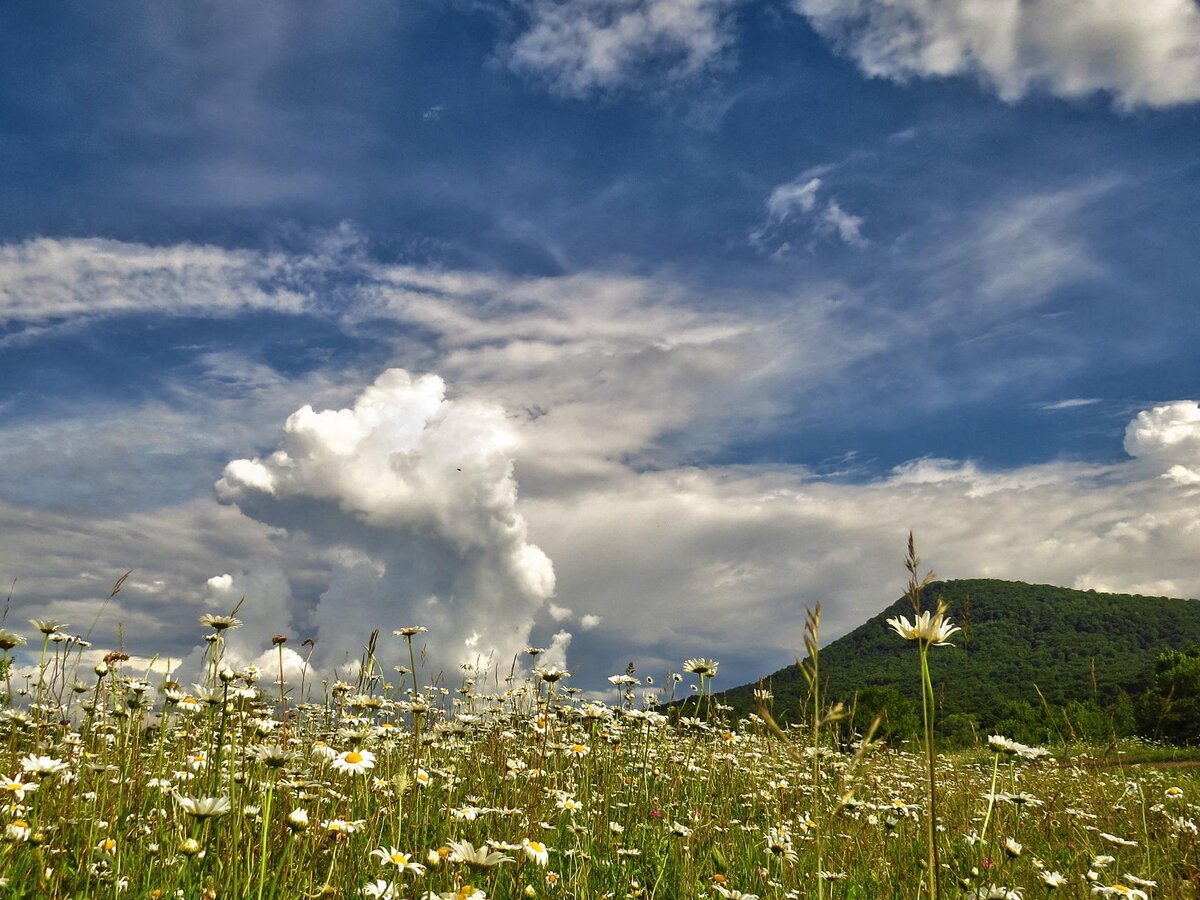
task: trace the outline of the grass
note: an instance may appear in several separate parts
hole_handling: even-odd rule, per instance
[[[0,867],[7,897],[327,897],[460,898],[927,897],[927,760],[925,754],[865,745],[846,753],[835,720],[814,707],[818,725],[771,731],[767,714],[727,723],[708,694],[716,663],[696,701],[663,716],[628,684],[615,707],[583,700],[556,669],[483,685],[481,673],[469,672],[453,687],[423,683],[409,635],[397,639],[394,654],[410,664],[385,674],[372,641],[356,684],[318,685],[319,702],[294,702],[295,687],[274,675],[225,667],[220,631],[209,637],[209,663],[195,685],[151,684],[145,673],[126,672],[121,653],[77,683],[69,641],[48,633],[39,687],[2,714],[4,781]],[[1097,891],[1145,890],[1157,898],[1192,897],[1200,870],[1195,803],[1200,787],[1189,769],[1100,764],[1106,748],[1076,748],[1058,758],[1031,762],[981,751],[936,757],[940,864],[943,896],[1095,896]],[[988,809],[994,770],[997,788],[986,836],[977,840]],[[1123,761],[1152,761],[1152,750],[1126,751]],[[1065,885],[1050,889],[1051,872],[1062,873]]]

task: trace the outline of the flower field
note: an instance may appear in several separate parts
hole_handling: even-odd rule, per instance
[[[13,703],[3,710],[3,830],[0,867],[6,897],[478,898],[797,898],[1121,896],[1193,898],[1200,867],[1195,780],[1183,769],[1100,765],[1100,749],[1062,748],[1053,755],[995,736],[972,753],[935,757],[937,879],[931,886],[927,865],[930,786],[927,755],[874,744],[838,731],[838,712],[814,706],[813,722],[782,729],[771,720],[769,691],[760,691],[761,714],[730,722],[710,691],[719,663],[693,659],[663,681],[688,697],[670,706],[634,672],[612,676],[606,697],[577,692],[564,670],[541,666],[532,647],[525,673],[504,677],[463,669],[453,684],[421,674],[417,626],[396,632],[388,654],[412,663],[385,668],[372,640],[352,682],[286,684],[280,673],[226,665],[222,635],[237,619],[211,616],[204,672],[187,684],[130,670],[123,653],[111,653],[93,668],[81,664],[82,646],[56,622],[37,622],[43,649],[35,678],[7,685]],[[5,631],[6,654],[21,641]]]

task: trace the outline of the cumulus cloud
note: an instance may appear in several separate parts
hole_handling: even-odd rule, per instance
[[[775,253],[786,252],[791,246],[783,240],[788,223],[805,222],[816,236],[831,236],[853,247],[863,247],[868,243],[862,234],[863,218],[847,212],[835,197],[825,198],[820,196],[824,181],[819,177],[803,174],[795,180],[776,186],[766,200],[766,219],[750,233],[750,241],[761,248],[774,247]]]
[[[1128,454],[1163,471],[1163,476],[1182,485],[1200,484],[1200,405],[1191,401],[1180,401],[1140,412],[1126,428],[1124,446]]]
[[[551,90],[564,95],[577,96],[647,81],[659,86],[691,78],[724,62],[734,43],[733,10],[742,0],[525,0],[517,5],[527,17],[527,26],[506,52],[510,67],[545,80]]]
[[[291,585],[282,566],[273,560],[247,569],[239,569],[207,580],[203,611],[220,615],[231,614],[235,608],[243,626],[226,632],[226,649],[233,665],[245,665],[270,656],[270,640],[277,633],[287,637],[293,633],[293,615],[294,603]],[[273,668],[278,668],[278,659],[271,660]]]
[[[319,658],[327,661],[363,640],[372,629],[425,625],[437,636],[434,661],[443,669],[493,660],[505,666],[527,644],[537,611],[554,592],[555,574],[549,558],[528,539],[526,522],[518,510],[512,458],[517,438],[500,407],[447,397],[443,381],[435,375],[416,377],[401,369],[390,369],[364,390],[351,407],[317,412],[307,405],[288,417],[279,449],[265,458],[233,460],[216,486],[218,498],[256,519],[343,550],[311,618],[318,631]]]
[[[1067,99],[1108,92],[1120,108],[1172,106],[1200,101],[1200,7],[1192,0],[1140,0],[1131,3],[1102,0],[903,0],[882,3],[872,0],[792,0],[793,10],[807,17],[817,31],[837,44],[869,75],[903,81],[913,77],[975,76],[1010,103],[1038,89]]]
[[[68,622],[86,623],[117,573],[138,570],[104,619],[149,653],[199,641],[184,627],[203,611],[225,612],[245,594],[236,651],[242,660],[258,660],[275,632],[319,637],[315,664],[335,667],[376,629],[426,624],[431,661],[441,666],[555,641],[585,686],[635,660],[648,675],[696,654],[722,658],[722,679],[745,680],[788,662],[802,643],[803,605],[823,601],[828,637],[857,624],[898,595],[904,577],[896,561],[911,526],[932,566],[946,577],[986,575],[1118,589],[1200,594],[1191,566],[1196,554],[1194,402],[1149,410],[1131,425],[1128,461],[1111,467],[1052,463],[997,472],[961,460],[919,459],[860,485],[823,482],[794,467],[680,467],[683,456],[796,410],[780,393],[812,388],[890,346],[830,325],[820,296],[735,311],[671,278],[597,273],[530,279],[379,264],[353,255],[340,270],[339,307],[321,307],[348,334],[421,334],[395,353],[447,379],[391,371],[374,383],[346,368],[287,378],[230,351],[204,363],[223,378],[175,386],[169,409],[122,412],[122,432],[63,419],[22,458],[11,455],[46,423],[5,422],[3,460],[15,481],[59,484],[83,465],[60,449],[68,432],[102,462],[96,474],[144,481],[176,457],[205,475],[205,490],[228,460],[218,491],[222,501],[83,515],[0,505],[0,573],[20,575],[18,594]],[[996,309],[1029,308],[1063,280],[1094,272],[1099,263],[1071,231],[1087,195],[1069,193],[1000,205],[950,241],[957,249],[920,260],[929,297],[970,297],[921,321],[972,329]],[[100,282],[142,307],[99,304],[96,314],[170,311],[136,288],[144,272],[169,272],[173,248],[148,251],[135,270],[123,271],[123,256],[87,245],[80,290]],[[305,310],[316,309],[323,262],[316,255],[280,263]],[[823,209],[828,196],[812,172],[778,201],[798,221]],[[250,293],[271,256],[229,251],[230,291]],[[203,282],[175,273],[182,307],[204,312]],[[28,269],[8,275],[33,285],[47,262],[35,253]],[[1037,261],[1035,274],[1013,275],[1012,258]],[[199,443],[216,462],[186,456]],[[270,304],[276,281],[259,284]],[[105,481],[106,496],[127,496]]]

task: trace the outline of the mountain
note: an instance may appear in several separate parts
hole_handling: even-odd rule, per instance
[[[949,617],[964,630],[951,638],[956,646],[931,648],[929,657],[942,731],[971,735],[1006,725],[1011,738],[1061,739],[1095,722],[1084,718],[1106,715],[1109,727],[1133,731],[1134,701],[1154,685],[1156,661],[1162,652],[1200,644],[1200,601],[1104,593],[989,579],[932,582],[923,593],[922,609],[933,609],[939,596],[949,604]],[[910,602],[904,597],[851,632],[823,647],[818,658],[826,699],[858,704],[858,720],[886,708],[891,733],[905,736],[915,732],[919,719],[919,668],[916,645],[898,637],[885,622],[890,617],[913,614]],[[774,695],[773,714],[780,721],[802,721],[809,689],[798,667],[793,665],[764,678]],[[717,695],[739,715],[754,710],[751,684]]]

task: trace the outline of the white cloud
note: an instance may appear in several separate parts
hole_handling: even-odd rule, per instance
[[[231,590],[233,583],[233,579],[231,575],[227,573],[218,576],[214,576],[208,579],[206,585],[216,593],[224,593]]]
[[[518,4],[527,17],[527,26],[506,51],[510,67],[543,78],[553,92],[579,97],[600,90],[647,82],[660,86],[690,78],[724,63],[734,43],[732,13],[740,0],[526,0]]]
[[[1043,411],[1057,411],[1080,408],[1094,405],[1102,401],[1098,398],[1070,398],[1062,400],[1046,402],[1039,405],[1037,408]]]
[[[552,619],[556,622],[562,622],[572,617],[574,613],[571,609],[552,603],[548,604],[548,611]]]
[[[903,81],[912,77],[975,76],[1010,103],[1037,89],[1070,99],[1101,92],[1109,93],[1120,108],[1172,106],[1200,101],[1200,7],[1192,0],[1139,0],[1130,3],[1107,0],[890,0],[792,0],[792,7],[852,57],[867,75]]]
[[[247,251],[233,251],[206,245],[180,244],[162,247],[103,239],[38,239],[0,246],[0,323],[17,322],[37,323],[67,317],[78,320],[136,312],[182,315],[198,313],[230,315],[256,308],[295,312],[303,308],[304,296],[289,286],[304,258]]]
[[[401,368],[386,371],[347,408],[317,412],[306,405],[287,419],[280,448],[266,458],[230,462],[216,488],[219,499],[266,523],[312,538],[320,545],[347,547],[351,552],[333,566],[329,584],[312,615],[323,648],[318,657],[327,661],[375,629],[420,624],[431,628],[435,663],[445,668],[492,659],[504,666],[527,644],[537,611],[554,592],[555,576],[549,558],[527,539],[527,525],[516,507],[517,492],[512,459],[518,438],[499,407],[467,400],[447,400],[442,379],[432,375],[415,378]]]
[[[789,223],[804,222],[817,235],[832,236],[851,246],[862,247],[868,244],[861,232],[865,220],[846,211],[836,198],[824,199],[820,196],[824,180],[807,172],[793,180],[773,188],[766,202],[766,219],[750,233],[750,242],[761,247],[774,246],[777,252],[783,245],[780,238]]]
[[[552,667],[567,668],[567,655],[573,636],[569,631],[561,630],[554,634],[550,644],[538,658],[537,664],[539,668],[548,668]]]
[[[811,482],[788,470],[747,467],[630,474],[624,483],[565,504],[544,498],[526,505],[532,531],[556,560],[560,590],[607,614],[606,643],[593,651],[593,667],[613,671],[627,659],[668,659],[703,654],[731,660],[731,678],[745,680],[786,664],[802,645],[803,607],[823,603],[826,637],[834,637],[864,621],[902,593],[905,572],[899,563],[908,529],[916,530],[919,550],[942,578],[989,577],[1101,589],[1200,596],[1194,561],[1200,548],[1197,493],[1160,476],[1179,458],[1200,467],[1191,432],[1185,442],[1172,442],[1169,457],[1142,457],[1111,466],[1053,463],[994,472],[947,460],[917,461],[865,485]]]
[[[1140,412],[1126,428],[1124,446],[1129,455],[1159,469],[1165,477],[1182,485],[1194,485],[1200,483],[1200,406],[1191,401],[1180,401]]]
[[[375,335],[396,325],[427,337],[402,351],[446,379],[391,372],[363,391],[367,378],[345,367],[289,378],[232,351],[206,356],[200,383],[174,386],[165,404],[120,411],[121,429],[104,428],[111,409],[48,423],[4,422],[1,461],[16,481],[59,487],[77,479],[99,485],[98,496],[125,498],[118,486],[159,477],[165,459],[187,461],[168,480],[257,451],[262,456],[229,462],[220,491],[232,507],[197,501],[146,510],[67,515],[11,505],[0,508],[0,576],[20,575],[17,595],[70,622],[86,624],[117,573],[133,567],[138,577],[111,605],[100,630],[125,622],[127,639],[150,652],[201,637],[178,628],[245,595],[237,652],[245,660],[260,658],[274,632],[318,635],[317,663],[336,664],[374,629],[427,624],[429,652],[458,659],[473,636],[472,653],[565,635],[547,602],[555,585],[581,615],[570,650],[582,684],[623,668],[630,658],[658,663],[699,654],[724,657],[723,679],[749,678],[788,661],[800,645],[804,603],[825,602],[827,636],[856,625],[899,594],[903,575],[895,561],[910,526],[935,569],[948,577],[984,575],[1123,589],[1175,586],[1178,593],[1200,593],[1191,568],[1199,543],[1193,480],[1200,471],[1194,402],[1159,407],[1134,420],[1125,446],[1134,459],[1110,467],[1052,464],[992,473],[956,460],[917,459],[868,484],[823,484],[790,467],[683,468],[663,437],[685,434],[687,451],[776,420],[781,390],[813,389],[870,354],[889,351],[874,333],[837,328],[819,294],[720,311],[707,295],[671,278],[597,273],[534,279],[373,264],[359,255],[339,256],[339,307],[323,306],[318,287],[330,260],[318,253],[276,261],[304,309],[319,309],[349,332]],[[919,321],[973,327],[998,310],[1029,307],[1066,279],[1095,272],[1099,264],[1072,229],[1088,194],[1070,193],[1000,205],[922,262],[930,299]],[[171,314],[141,280],[165,278],[185,309],[225,316],[228,296],[274,296],[271,256],[208,248],[202,256],[229,280],[215,298],[169,260],[188,250],[65,243],[73,262],[57,284],[46,247],[5,271],[9,285],[59,285],[12,308],[16,315],[86,316],[134,311]],[[803,217],[824,209],[825,189],[814,185],[808,213],[803,198],[811,173],[778,208]],[[73,297],[72,277],[81,295],[129,299],[90,306]],[[1037,272],[1014,276],[1012,258],[1037,261]],[[936,297],[970,300],[938,309]]]

